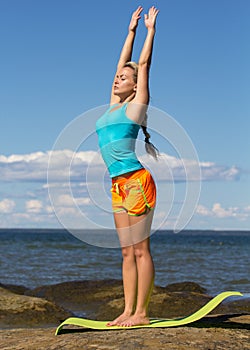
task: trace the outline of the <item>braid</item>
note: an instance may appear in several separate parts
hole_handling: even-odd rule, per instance
[[[145,124],[147,117],[147,115],[144,122],[144,125],[141,125],[141,127],[145,137],[144,142],[145,140],[145,146],[146,152],[152,156],[158,161],[159,151],[150,141],[150,137],[152,136],[148,133],[147,128],[147,126]]]
[[[144,142],[145,140],[145,143],[149,144],[150,143],[149,138],[150,140],[151,135],[148,133],[147,128],[146,126],[141,125],[141,127],[145,137]]]
[[[157,160],[159,159],[157,159],[159,155],[159,151],[150,141],[150,137],[152,136],[148,133],[147,128],[147,120],[148,116],[146,112],[145,117],[143,122],[143,126],[142,124],[141,127],[145,137],[144,142],[145,140],[145,146],[146,152],[152,156]],[[133,69],[134,73],[133,77],[135,82],[137,82],[138,72],[138,64],[134,62],[130,61],[124,65],[124,67],[129,67]]]

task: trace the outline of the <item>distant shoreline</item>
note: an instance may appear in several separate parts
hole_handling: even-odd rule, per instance
[[[175,233],[174,230],[156,230],[153,234],[158,234],[181,235],[214,235],[212,234],[221,235],[250,235],[250,230],[225,230],[217,229],[219,230],[205,229],[188,229]],[[71,232],[78,231],[98,231],[113,232],[117,230],[113,229],[95,229],[91,228],[79,229],[69,229],[69,230],[62,228],[34,228],[28,227],[30,228],[0,228],[0,233],[10,231],[18,233],[18,232],[25,233],[23,232],[42,233],[54,232],[57,233],[67,233],[71,234]]]

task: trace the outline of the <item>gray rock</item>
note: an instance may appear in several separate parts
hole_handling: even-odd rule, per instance
[[[56,325],[62,320],[72,315],[73,314],[69,312],[51,302],[44,299],[22,295],[14,293],[4,288],[0,287],[0,328],[6,328],[16,326],[20,327],[35,326],[41,326]]]
[[[0,288],[0,326],[13,325],[40,325],[57,324],[62,320],[72,315],[100,320],[108,320],[113,319],[123,311],[124,303],[122,281],[118,280],[102,280],[100,281],[75,281],[38,287],[32,290],[11,286],[11,291],[4,288]],[[155,286],[151,298],[149,306],[149,313],[150,317],[161,318],[172,318],[188,316],[206,304],[212,297],[204,293],[204,289],[195,283],[188,282],[174,284],[164,287]],[[229,298],[228,301],[224,302],[215,309],[211,314],[245,314],[250,312],[250,299],[240,299]],[[17,291],[21,294],[13,293],[13,290]],[[26,295],[21,295],[22,289]]]

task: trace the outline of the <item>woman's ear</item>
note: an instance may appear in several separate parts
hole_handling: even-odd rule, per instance
[[[133,90],[136,91],[137,89],[137,84],[135,85]]]

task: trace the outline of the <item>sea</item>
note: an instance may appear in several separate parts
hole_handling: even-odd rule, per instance
[[[100,247],[83,242],[64,229],[0,229],[0,283],[4,284],[21,285],[31,289],[44,285],[50,285],[68,281],[116,279],[121,279],[121,251],[117,248]],[[209,231],[187,230],[177,233],[162,230],[154,233],[151,237],[151,251],[155,266],[155,284],[161,286],[188,281],[197,283],[206,289],[208,294],[214,295],[224,291],[238,291],[244,293],[250,293],[250,231]],[[96,234],[105,234],[105,232],[98,232],[91,230],[85,230],[85,235],[90,236]]]

